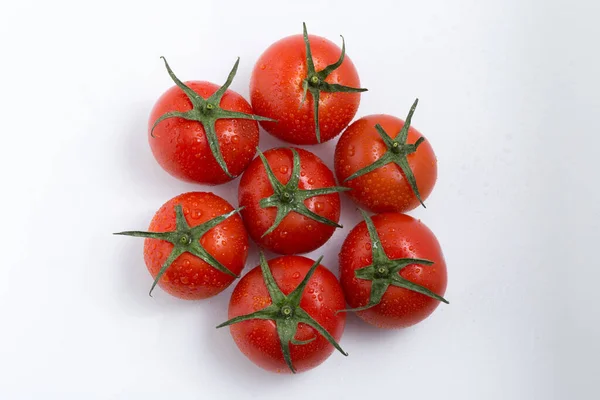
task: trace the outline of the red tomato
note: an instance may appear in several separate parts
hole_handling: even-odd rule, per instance
[[[238,195],[239,205],[244,207],[241,212],[246,227],[253,240],[260,246],[281,254],[294,254],[308,252],[320,247],[332,236],[340,217],[340,200],[338,192],[347,188],[336,187],[334,175],[317,156],[305,150],[294,148],[275,148],[254,159],[241,178]],[[269,172],[265,168],[265,161],[270,167]],[[296,168],[294,161],[296,157]]]
[[[377,213],[386,212],[405,212],[415,208],[431,194],[437,178],[437,160],[430,144],[415,128],[409,127],[403,140],[400,134],[405,125],[403,120],[387,115],[371,115],[361,118],[350,125],[342,135],[336,146],[334,162],[336,175],[340,183],[353,189],[347,193],[354,201],[364,208]],[[377,124],[390,136],[385,140],[376,128]],[[368,168],[376,168],[371,171],[354,178],[360,171],[364,172]]]
[[[268,264],[261,253],[261,265],[253,269],[240,280],[232,294],[229,306],[229,321],[218,327],[230,325],[230,332],[239,349],[253,362],[264,369],[275,372],[302,372],[316,367],[328,358],[335,348],[347,356],[337,343],[341,338],[345,325],[345,313],[335,313],[344,307],[344,299],[342,290],[335,276],[327,269],[320,264],[320,259],[316,262],[302,256],[284,256],[270,260]]]
[[[172,295],[184,299],[194,300],[211,297],[223,291],[241,272],[246,262],[248,251],[248,238],[240,217],[228,202],[212,193],[200,192],[190,192],[178,196],[168,201],[157,211],[150,224],[148,232],[131,231],[119,233],[123,235],[146,237],[144,248],[144,258],[149,271],[155,279],[151,292],[156,284]]]
[[[261,55],[255,66],[251,77],[250,92],[252,106],[257,113],[274,119],[278,122],[260,122],[266,131],[283,140],[296,144],[315,144],[329,140],[336,136],[349,124],[356,113],[360,102],[360,92],[367,90],[359,88],[360,82],[357,72],[352,62],[338,46],[324,38],[312,35],[308,36],[304,26],[304,35],[296,35],[284,38],[273,44]]]
[[[387,213],[376,215],[372,219],[363,213],[366,221],[358,224],[349,234],[343,244],[339,255],[341,280],[346,300],[350,306],[358,310],[357,315],[366,322],[381,328],[399,328],[411,326],[427,318],[435,309],[441,301],[448,303],[443,297],[447,284],[447,274],[445,261],[439,244],[433,233],[421,222],[409,216],[398,213]],[[372,226],[370,234],[367,223]]]
[[[192,81],[184,83],[178,80],[164,60],[168,71],[176,84],[161,96],[152,110],[148,125],[148,139],[155,158],[164,169],[175,177],[186,181],[207,184],[219,184],[229,181],[241,173],[253,158],[259,141],[259,133],[257,121],[262,119],[252,114],[252,109],[247,101],[237,93],[226,88],[230,85],[237,68],[237,61],[225,85],[221,87],[205,81]]]

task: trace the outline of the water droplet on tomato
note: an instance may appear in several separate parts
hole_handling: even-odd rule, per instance
[[[234,135],[231,140],[232,140],[233,143],[238,143],[240,139],[239,140],[239,136],[235,135]]]
[[[315,203],[315,207],[317,211],[322,211],[324,207],[324,203],[320,201],[319,201]]]
[[[265,70],[266,68],[266,64],[261,64],[260,67],[261,70]]]
[[[295,273],[291,276],[295,279],[298,279],[300,277],[300,273],[298,272],[293,272]]]
[[[189,278],[185,276],[182,276],[180,279],[181,283],[185,284],[186,286],[189,282]]]
[[[316,183],[315,182],[313,178],[309,178],[308,183],[312,185],[312,184]]]
[[[286,166],[281,166],[279,169],[280,173],[285,174],[288,172],[288,167]]]

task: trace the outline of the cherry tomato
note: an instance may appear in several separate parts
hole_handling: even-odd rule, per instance
[[[233,291],[229,305],[229,320],[218,327],[230,326],[230,331],[237,346],[252,362],[267,370],[275,372],[301,372],[316,367],[328,358],[336,347],[342,354],[347,355],[338,344],[345,326],[345,313],[335,313],[344,307],[344,299],[342,290],[335,276],[327,269],[320,264],[320,259],[315,262],[307,258],[299,256],[284,256],[267,261],[261,253],[261,263],[242,278]]]
[[[358,224],[349,234],[343,244],[339,255],[341,282],[348,303],[362,320],[381,328],[399,328],[411,326],[427,318],[436,308],[440,301],[448,303],[443,297],[447,284],[447,274],[445,261],[439,244],[433,233],[421,222],[409,216],[398,213],[384,213],[370,217],[363,212],[365,221]]]
[[[218,294],[231,284],[243,269],[248,255],[248,239],[241,218],[228,202],[212,193],[200,192],[188,192],[173,198],[163,205],[155,214],[150,224],[148,232],[132,231],[122,232],[118,234],[146,238],[144,246],[144,257],[148,270],[155,279],[150,292],[157,284],[165,291],[176,297],[192,300],[208,298]]]
[[[308,35],[304,25],[304,34],[286,37],[271,45],[259,58],[255,66],[251,77],[250,88],[251,103],[257,113],[277,120],[277,122],[260,122],[267,132],[285,141],[296,144],[315,144],[329,140],[336,136],[350,123],[357,111],[360,101],[360,92],[367,90],[359,87],[360,83],[358,74],[352,62],[345,54],[345,46],[339,47],[326,39],[318,36]]]
[[[275,148],[260,154],[249,166],[240,180],[238,198],[244,223],[252,239],[260,246],[281,254],[294,254],[312,251],[325,243],[332,235],[336,227],[341,227],[338,223],[340,215],[340,200],[338,192],[347,189],[335,186],[334,175],[317,156],[306,150],[295,148]]]
[[[263,118],[252,114],[252,109],[247,101],[237,93],[228,89],[237,70],[239,58],[223,87],[204,81],[192,81],[183,83],[175,76],[165,60],[165,64],[172,79],[176,84],[162,95],[156,103],[151,113],[148,126],[148,138],[154,156],[160,165],[173,176],[186,181],[214,185],[229,181],[240,174],[250,162],[254,156],[259,140],[258,120]]]
[[[414,209],[431,194],[437,178],[437,160],[430,144],[417,130],[410,126],[410,119],[417,103],[415,102],[406,123],[400,119],[387,115],[372,115],[361,118],[350,125],[341,136],[336,147],[334,161],[336,175],[340,183],[353,189],[347,193],[359,206],[374,212],[404,212]]]

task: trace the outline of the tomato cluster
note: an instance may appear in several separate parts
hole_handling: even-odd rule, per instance
[[[193,300],[216,296],[241,275],[248,256],[248,235],[261,248],[283,255],[268,261],[261,251],[259,265],[241,277],[230,298],[228,320],[218,327],[229,326],[234,342],[247,357],[262,368],[276,372],[301,372],[315,367],[328,358],[335,349],[347,356],[339,344],[348,312],[354,312],[366,322],[381,328],[403,328],[426,319],[444,299],[447,281],[446,263],[436,237],[423,223],[403,213],[425,204],[437,179],[437,161],[430,142],[410,124],[417,105],[415,101],[405,120],[389,115],[367,115],[350,124],[359,107],[361,88],[357,70],[345,53],[344,39],[341,49],[327,39],[307,34],[305,24],[303,34],[284,38],[270,46],[257,61],[250,80],[250,103],[229,88],[236,74],[239,58],[222,87],[205,81],[181,82],[164,59],[165,68],[175,84],[157,100],[149,118],[148,139],[156,160],[169,174],[186,181],[210,185],[221,184],[240,176],[237,209],[212,192],[190,192],[173,197],[157,211],[147,231],[126,231],[118,234],[145,238],[144,259],[154,281],[149,294],[157,285],[175,297]],[[342,191],[361,207],[362,221],[349,232],[339,252],[339,279],[319,262],[299,255],[322,247],[339,227]],[[296,146],[259,151],[259,122],[266,132],[295,145],[316,145],[340,135],[334,154],[335,175],[314,153]]]

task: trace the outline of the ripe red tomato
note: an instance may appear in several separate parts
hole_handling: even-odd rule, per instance
[[[200,192],[188,192],[175,197],[167,202],[157,211],[150,224],[148,232],[132,231],[117,233],[123,235],[145,237],[144,256],[148,270],[155,279],[150,292],[157,284],[168,293],[179,298],[193,300],[211,297],[219,293],[231,284],[234,279],[240,274],[246,262],[248,251],[248,239],[241,218],[228,202],[212,193]]]
[[[261,252],[261,263],[244,276],[233,291],[229,306],[229,320],[217,327],[230,326],[230,331],[237,346],[252,362],[267,370],[275,372],[302,372],[316,367],[330,356],[335,346],[342,354],[347,355],[338,344],[345,326],[345,313],[335,313],[342,309],[345,303],[342,290],[335,276],[326,268],[320,265],[320,259],[315,262],[307,258],[299,256],[284,256],[270,260],[268,265]]]
[[[332,235],[336,227],[341,227],[338,223],[340,215],[340,200],[338,192],[347,188],[336,187],[334,175],[317,156],[306,150],[294,148],[276,148],[267,151],[253,160],[244,173],[240,181],[238,198],[244,223],[252,239],[260,246],[281,254],[294,254],[312,251],[325,243]],[[266,164],[270,169],[264,169]]]
[[[414,209],[431,194],[437,178],[437,160],[430,144],[417,130],[410,126],[410,120],[417,104],[416,100],[406,122],[390,115],[372,115],[361,118],[350,125],[342,135],[336,146],[334,161],[336,175],[340,183],[353,189],[348,194],[354,201],[364,208],[377,213],[386,212],[404,212]]]
[[[304,35],[296,35],[284,38],[273,44],[261,55],[255,66],[251,77],[250,92],[252,106],[257,113],[274,119],[278,122],[260,122],[266,131],[283,140],[296,144],[315,144],[329,140],[336,136],[349,124],[356,113],[360,102],[360,92],[367,90],[359,88],[360,82],[356,69],[350,59],[346,57],[344,43],[341,49],[327,39],[317,36],[308,36],[304,25]]]
[[[149,121],[148,138],[153,153],[156,159],[165,170],[175,177],[186,181],[213,185],[229,181],[241,173],[252,159],[259,141],[259,133],[257,121],[264,119],[252,114],[252,109],[247,101],[237,93],[228,89],[237,70],[239,58],[223,87],[204,81],[191,81],[184,84],[173,74],[165,59],[165,64],[171,77],[176,84],[161,96],[152,110]]]
[[[421,222],[407,215],[398,213],[387,213],[375,215],[372,219],[362,212],[366,222],[361,222],[351,231],[343,244],[339,255],[341,282],[348,303],[362,320],[381,328],[398,328],[411,326],[427,318],[435,309],[441,301],[448,303],[443,297],[447,284],[447,274],[445,261],[439,244],[433,233]]]

